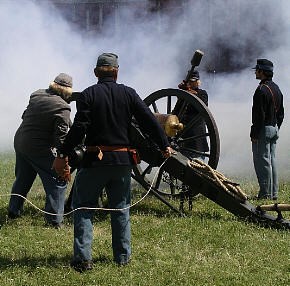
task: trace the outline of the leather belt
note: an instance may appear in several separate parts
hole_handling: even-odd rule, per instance
[[[130,152],[130,153],[135,164],[139,164],[141,161],[141,160],[138,153],[136,149],[128,147],[120,146],[104,146],[100,145],[102,146],[86,146],[86,151],[89,152],[95,152],[100,161],[103,157],[103,152]]]
[[[109,151],[114,152],[126,152],[132,150],[128,147],[116,146],[87,146],[86,149],[89,152]]]

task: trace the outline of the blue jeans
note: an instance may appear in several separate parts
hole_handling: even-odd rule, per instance
[[[130,206],[131,194],[130,196],[131,180],[131,166],[99,166],[91,168],[82,168],[77,174],[75,180],[75,187],[73,195],[73,208],[85,207],[89,207],[93,208],[97,206],[99,196],[105,187],[109,203],[109,208],[116,209],[121,209]],[[111,218],[112,244],[114,261],[118,263],[126,262],[130,259],[131,251],[131,236],[129,209],[120,211],[110,211]],[[93,223],[92,222],[94,210],[76,210],[74,214],[74,261],[92,260]]]
[[[279,138],[278,127],[269,126],[265,126],[260,135],[257,142],[252,142],[252,146],[253,158],[254,166],[258,181],[260,189],[258,195],[259,198],[273,198],[278,196],[278,179],[275,154],[277,139]]]
[[[45,206],[45,211],[51,213],[58,215],[51,215],[45,214],[45,220],[49,223],[54,224],[58,224],[62,222],[63,218],[65,194],[67,184],[65,182],[57,180],[55,172],[51,169],[54,158],[52,154],[45,156],[28,155],[16,151],[16,155],[15,174],[16,178],[13,185],[11,193],[14,194],[18,194],[26,197],[31,188],[34,181],[37,175],[38,174],[42,182],[46,195]],[[16,216],[19,216],[23,210],[24,199],[16,195],[12,195],[9,202],[8,211]]]

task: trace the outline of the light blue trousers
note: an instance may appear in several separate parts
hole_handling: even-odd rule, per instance
[[[73,208],[85,207],[89,207],[93,208],[97,206],[99,196],[104,188],[105,188],[109,203],[109,208],[118,209],[129,207],[131,198],[130,194],[131,182],[131,166],[100,166],[89,168],[83,168],[77,173],[75,181],[75,187],[73,195]],[[130,259],[131,251],[131,236],[129,208],[125,210],[119,211],[111,211],[112,246],[113,250],[114,261],[118,263],[126,262]],[[74,214],[74,261],[92,260],[93,223],[92,222],[94,210],[76,210]]]
[[[265,126],[260,135],[257,142],[252,142],[252,146],[253,158],[254,166],[258,181],[260,189],[258,195],[259,198],[269,198],[278,197],[278,179],[276,161],[275,155],[276,151],[276,146],[277,140],[279,136],[278,127],[269,126]]]

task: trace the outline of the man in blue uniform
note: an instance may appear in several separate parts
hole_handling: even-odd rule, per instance
[[[85,89],[77,100],[77,111],[71,128],[62,147],[58,151],[58,156],[55,160],[54,167],[59,174],[66,178],[68,172],[67,161],[68,154],[85,138],[85,143],[87,150],[80,169],[75,178],[75,187],[73,195],[73,207],[96,207],[98,198],[105,187],[109,202],[109,209],[124,209],[111,212],[112,244],[114,260],[118,265],[125,265],[130,261],[131,251],[130,219],[129,215],[131,170],[134,163],[130,145],[129,131],[131,127],[131,122],[133,115],[138,122],[142,130],[149,134],[163,152],[165,157],[170,156],[171,150],[166,135],[150,110],[137,94],[134,89],[116,82],[118,73],[118,56],[111,53],[104,53],[98,57],[97,64],[94,70],[95,75],[98,79],[97,83]],[[93,210],[79,210],[74,213],[74,255],[71,265],[74,269],[80,272],[92,269],[92,257],[91,248],[93,237],[93,229],[92,222]]]
[[[205,157],[202,153],[205,153],[209,151],[209,148],[207,140],[205,136],[200,137],[202,138],[197,138],[194,140],[190,140],[180,145],[184,148],[189,148],[189,150],[182,150],[181,152],[187,157],[191,159],[197,158],[204,161]],[[206,90],[200,88],[201,83],[200,76],[198,71],[193,71],[187,83],[183,81],[183,82],[178,85],[179,88],[187,91],[192,94],[196,96],[203,101],[206,106],[208,106],[208,95]],[[184,109],[183,105],[184,101],[178,101],[172,113],[178,115],[180,122],[186,125],[198,115],[198,111],[189,103]],[[185,138],[193,137],[197,137],[206,134],[206,125],[203,119],[199,119],[199,120],[195,122],[194,126],[184,134]],[[185,110],[181,115],[179,115],[182,108]],[[194,153],[194,149],[195,150],[201,153]]]
[[[283,96],[277,84],[272,81],[273,73],[273,63],[266,59],[258,59],[256,66],[252,69],[255,69],[256,79],[261,80],[253,96],[252,115],[252,123],[250,135],[252,143],[253,161],[260,189],[258,195],[257,199],[270,199],[277,200],[278,194],[278,179],[275,155],[277,139],[279,138],[278,132],[284,118]]]

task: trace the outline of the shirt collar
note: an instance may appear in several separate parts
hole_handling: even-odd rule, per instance
[[[273,81],[270,79],[264,79],[260,81],[260,85],[266,82]]]
[[[105,78],[100,78],[98,79],[98,83],[111,82],[116,82],[116,79],[115,81],[113,77],[103,77]]]

